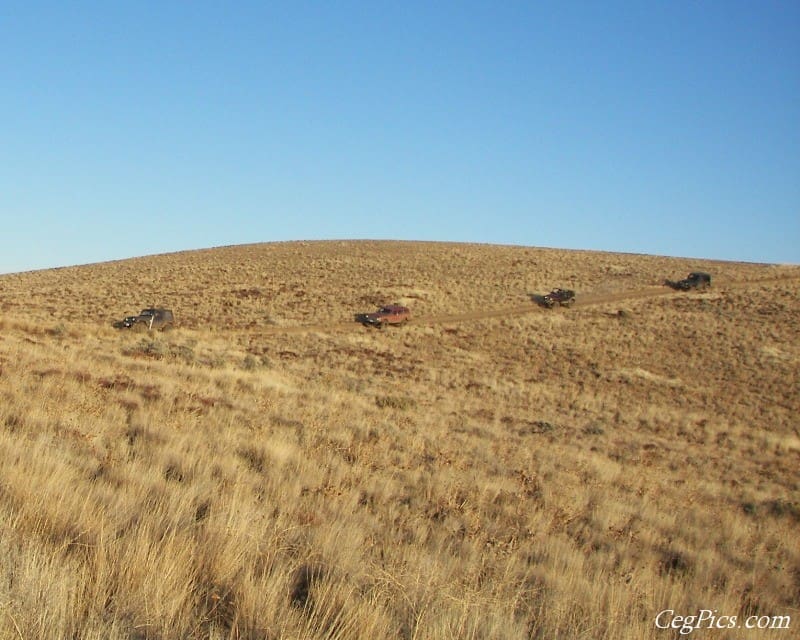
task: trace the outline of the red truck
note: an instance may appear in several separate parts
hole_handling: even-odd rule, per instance
[[[382,328],[387,325],[397,325],[407,323],[411,316],[410,310],[406,307],[398,305],[387,305],[380,308],[377,312],[366,314],[362,314],[359,318],[363,324],[375,326],[378,328]]]

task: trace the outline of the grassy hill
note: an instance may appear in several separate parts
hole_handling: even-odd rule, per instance
[[[800,625],[800,420],[800,268],[620,254],[461,244],[334,241],[237,246],[0,277],[0,638],[652,638],[674,637],[677,631],[656,629],[655,618],[665,608],[685,616],[707,608],[722,616],[792,616],[791,629],[770,633],[789,638]],[[111,322],[151,305],[173,308],[179,327],[156,335],[114,330]],[[416,317],[408,326],[377,331],[353,322],[354,314],[390,301],[408,304]],[[661,284],[697,268],[712,273],[715,286],[706,293],[676,293]],[[556,285],[577,290],[574,308],[545,310],[534,299]],[[702,630],[702,637],[734,638],[731,631]],[[766,632],[741,628],[735,638],[758,638]]]

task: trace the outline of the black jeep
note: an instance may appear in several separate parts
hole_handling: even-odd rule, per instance
[[[708,273],[700,272],[691,272],[685,279],[677,281],[678,282],[668,280],[664,282],[666,285],[671,287],[676,290],[686,291],[694,289],[703,290],[710,288],[711,284],[711,277]]]
[[[575,292],[572,290],[557,288],[542,297],[541,301],[544,306],[548,308],[552,308],[556,305],[570,307],[575,301]]]
[[[126,328],[143,331],[148,330],[165,330],[174,327],[174,317],[171,310],[160,308],[145,308],[136,316],[129,316],[120,321],[114,323],[114,327],[119,329]]]

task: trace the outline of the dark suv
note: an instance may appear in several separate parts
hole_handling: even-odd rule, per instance
[[[542,297],[542,304],[548,308],[552,308],[557,304],[560,306],[570,307],[575,301],[575,292],[572,290],[557,288]]]
[[[700,272],[691,272],[685,279],[675,282],[667,281],[666,284],[677,290],[687,291],[693,289],[704,290],[710,288],[711,284],[711,277],[708,273]]]
[[[174,327],[174,317],[171,310],[160,308],[147,308],[142,310],[137,316],[129,316],[118,322],[113,323],[116,328],[132,328],[135,330],[164,330]]]

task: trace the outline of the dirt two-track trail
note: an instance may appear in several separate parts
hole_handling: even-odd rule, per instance
[[[481,309],[459,313],[428,316],[414,316],[411,323],[418,326],[433,326],[499,318],[539,312],[544,313],[552,312],[538,303],[532,297],[527,303],[515,306],[491,309]],[[610,293],[577,293],[573,308],[579,308],[665,296],[685,295],[693,292],[684,292],[676,291],[663,285]],[[344,321],[340,322],[320,323],[280,327],[269,327],[258,330],[256,334],[265,335],[297,334],[319,332],[327,333],[358,330],[361,326],[357,321]],[[795,280],[800,280],[800,271],[773,277],[738,281],[722,279],[716,280],[712,291],[717,292],[749,286]]]

